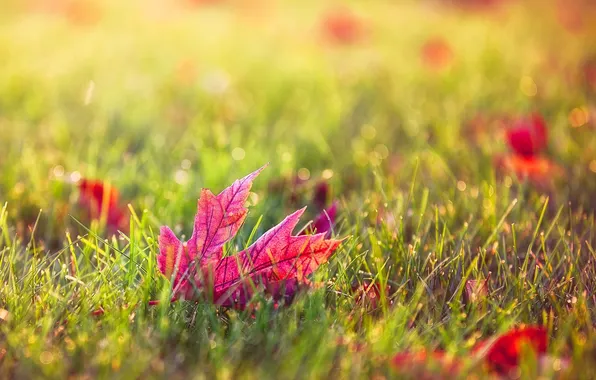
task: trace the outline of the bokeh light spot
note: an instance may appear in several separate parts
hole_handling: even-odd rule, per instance
[[[361,136],[366,139],[371,140],[375,138],[377,132],[375,128],[371,125],[366,125],[362,127],[361,132]]]
[[[237,147],[232,150],[232,158],[237,161],[240,161],[244,159],[246,155],[245,150],[239,147]]]
[[[183,185],[187,183],[189,178],[188,172],[184,170],[177,170],[174,177],[176,183]]]
[[[589,120],[589,115],[590,117],[588,110],[584,107],[578,107],[573,109],[570,113],[568,117],[569,123],[570,123],[572,127],[577,128],[582,126],[586,124]]]
[[[77,171],[75,171],[71,173],[70,178],[71,182],[76,183],[78,183],[81,179],[81,174]]]
[[[49,351],[43,351],[40,355],[40,362],[45,365],[51,364],[54,360],[54,355]]]
[[[310,177],[310,171],[306,168],[302,168],[298,170],[297,175],[299,179],[305,181],[309,179]]]
[[[53,168],[52,172],[55,178],[60,178],[64,175],[65,171],[64,167],[60,165],[58,165]]]

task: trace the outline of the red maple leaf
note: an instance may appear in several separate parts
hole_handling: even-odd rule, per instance
[[[447,41],[441,37],[434,37],[429,39],[422,45],[420,53],[422,61],[429,68],[436,70],[441,70],[447,68],[453,60],[454,55],[453,51]]]
[[[329,198],[331,193],[329,184],[324,180],[320,180],[314,187],[312,199],[312,204],[319,209],[325,208],[328,203]]]
[[[463,365],[462,361],[455,357],[448,355],[442,350],[429,351],[423,350],[411,352],[407,351],[401,352],[393,356],[391,360],[391,365],[398,373],[413,376],[415,375],[422,379],[445,379],[458,376]]]
[[[115,232],[116,230],[127,231],[128,227],[128,218],[126,214],[126,210],[120,203],[120,196],[117,189],[106,182],[99,180],[82,179],[78,184],[80,192],[79,203],[86,211],[90,219],[99,220],[105,220],[106,225],[110,231]]]
[[[526,157],[533,157],[546,147],[548,135],[547,134],[546,122],[541,115],[535,113],[527,117],[523,117],[516,120],[506,133],[506,137],[509,145],[516,154]]]
[[[206,189],[202,190],[192,236],[187,243],[180,242],[168,227],[162,227],[159,239],[160,253],[158,257],[158,267],[165,276],[173,279],[174,298],[179,296],[189,299],[196,299],[200,293],[216,304],[226,306],[245,306],[257,290],[264,290],[276,299],[289,298],[295,293],[299,286],[308,282],[306,277],[322,264],[327,261],[340,244],[339,240],[325,239],[325,232],[313,235],[292,236],[292,233],[305,209],[299,210],[288,216],[279,224],[267,232],[248,248],[234,255],[223,257],[223,245],[235,236],[245,219],[248,211],[244,205],[248,197],[253,180],[264,169],[262,168],[237,181],[217,195]]]
[[[507,155],[497,156],[494,162],[498,170],[508,174],[513,174],[522,179],[527,179],[536,185],[547,187],[556,178],[564,174],[562,169],[555,163],[548,158],[541,156],[540,152],[546,148],[548,136],[546,124],[545,120],[537,112],[529,116],[518,118],[512,122],[511,127],[505,131],[507,141],[513,153]]]
[[[322,23],[323,31],[326,38],[332,43],[346,45],[355,44],[364,38],[365,30],[362,20],[355,15],[352,11],[346,8],[341,8],[330,11],[324,15]]]
[[[387,305],[390,305],[392,302],[389,298],[392,292],[391,286],[387,285],[382,290],[382,285],[377,281],[372,282],[367,280],[360,284],[358,283],[353,284],[351,289],[356,303],[362,306],[369,311],[373,311],[381,307],[384,297]]]
[[[302,234],[312,233],[316,233],[325,234],[326,237],[330,237],[335,223],[337,211],[337,202],[334,202],[330,207],[324,210],[318,214],[311,225],[302,232]]]
[[[488,371],[500,375],[506,376],[519,366],[524,353],[532,350],[538,359],[546,359],[548,340],[546,328],[538,326],[527,326],[512,329],[493,340],[480,341],[472,350],[473,356],[468,358],[485,364]],[[423,350],[419,351],[407,351],[396,354],[391,360],[391,364],[397,371],[406,373],[411,375],[415,373],[421,375],[422,378],[446,378],[454,376],[458,376],[467,358],[447,356],[443,350],[428,351]],[[434,367],[436,371],[432,372],[428,370]]]
[[[494,161],[497,169],[506,173],[511,173],[521,179],[527,179],[533,183],[539,185],[547,184],[554,179],[560,177],[564,174],[563,169],[551,160],[545,157],[536,156],[532,157],[527,157],[515,154],[508,154],[510,155],[497,156]]]
[[[83,26],[96,24],[102,18],[102,10],[97,2],[86,0],[31,0],[29,4],[30,9],[34,11],[39,11],[47,13],[54,14],[64,17],[69,21],[74,24]]]
[[[479,342],[473,350],[473,352],[478,353],[482,356],[489,369],[500,374],[506,374],[517,367],[519,364],[525,349],[533,351],[538,356],[546,354],[548,341],[547,331],[544,327],[538,326],[527,326],[513,329],[500,336],[491,343],[484,341]]]

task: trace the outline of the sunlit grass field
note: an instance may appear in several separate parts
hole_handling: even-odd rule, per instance
[[[523,324],[546,326],[549,336],[549,365],[537,365],[530,356],[513,374],[525,378],[593,378],[596,367],[596,86],[588,80],[585,67],[596,54],[595,10],[581,4],[572,18],[554,1],[511,1],[486,9],[469,9],[448,1],[355,1],[342,4],[311,0],[163,1],[2,1],[0,8],[0,378],[383,378],[421,376],[390,364],[395,353],[443,349],[450,355],[467,357],[477,342]],[[216,192],[268,162],[270,166],[255,180],[248,219],[226,252],[237,252],[296,209],[309,205],[304,223],[316,216],[312,193],[321,180],[329,184],[328,201],[338,200],[339,212],[333,235],[345,239],[330,261],[315,272],[310,289],[299,294],[292,304],[278,307],[259,294],[257,310],[228,310],[202,301],[169,303],[171,284],[156,268],[158,227],[166,225],[189,238],[201,187]],[[547,122],[549,137],[545,154],[557,167],[534,182],[499,170],[494,161],[509,153],[502,120],[539,112]],[[102,179],[118,189],[131,214],[128,232],[112,234],[100,222],[87,219],[78,201],[80,178]],[[358,26],[356,38],[339,41],[329,36],[328,16],[347,6]],[[368,281],[387,287],[373,311],[354,296],[353,287]],[[465,299],[467,281],[488,279],[488,294],[476,303]],[[472,364],[456,377],[488,377],[483,366]],[[290,185],[296,176],[304,184],[298,191]]]

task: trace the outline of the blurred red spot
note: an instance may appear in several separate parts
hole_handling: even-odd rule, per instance
[[[337,202],[334,202],[331,207],[327,208],[317,215],[310,227],[305,229],[302,234],[313,233],[325,233],[326,237],[330,237],[334,227],[337,211]]]
[[[324,15],[323,22],[323,31],[326,38],[332,43],[348,45],[358,42],[364,37],[364,28],[362,20],[356,16],[353,12],[348,9],[343,8],[331,11]]]
[[[508,124],[512,125],[506,131],[506,139],[513,153],[512,154],[496,157],[494,162],[498,170],[508,174],[512,174],[521,179],[528,179],[536,185],[547,185],[552,184],[552,180],[562,175],[563,173],[562,169],[549,159],[538,155],[542,151],[546,148],[548,136],[546,123],[540,114],[535,113],[528,116],[518,118]]]
[[[546,328],[539,326],[527,326],[513,329],[497,338],[493,343],[487,346],[487,341],[480,342],[472,351],[477,352],[484,351],[484,360],[490,370],[502,374],[507,374],[518,366],[524,350],[532,350],[536,356],[544,355],[547,350],[548,338]]]
[[[556,8],[557,18],[560,24],[568,31],[573,33],[577,33],[582,31],[584,26],[584,16],[582,6],[579,2],[577,2],[566,0],[558,0],[556,4]]]
[[[453,53],[451,48],[447,42],[441,37],[433,37],[428,40],[422,45],[420,54],[423,64],[428,67],[435,70],[441,70],[447,68],[453,60]]]
[[[418,375],[425,379],[442,379],[451,376],[457,376],[461,368],[462,364],[459,360],[447,354],[443,351],[439,350],[429,352],[424,350],[414,352],[402,352],[395,355],[391,360],[391,364],[394,369],[400,373],[411,375]]]
[[[94,310],[91,314],[94,316],[100,316],[104,314],[105,312],[103,308],[101,307],[97,308],[99,309]]]
[[[119,201],[119,195],[118,190],[106,182],[95,180],[82,179],[78,185],[80,190],[79,203],[86,211],[91,219],[99,220],[105,217],[106,227],[113,232],[119,229],[123,231],[127,231],[128,225],[125,209],[120,206]]]
[[[84,25],[90,25],[98,22],[101,18],[101,9],[96,2],[88,0],[32,0],[29,7],[34,11],[39,11],[63,16],[73,24]]]
[[[327,206],[330,196],[330,190],[329,185],[326,181],[322,180],[317,183],[314,188],[313,195],[313,203],[317,208],[322,209]]]
[[[380,283],[376,282],[365,281],[360,284],[357,283],[352,285],[352,292],[356,303],[364,307],[368,310],[375,310],[381,306],[384,298],[387,305],[391,304],[389,297],[392,289],[387,284],[382,292],[382,287]]]
[[[530,116],[519,118],[513,122],[513,125],[507,130],[506,135],[507,141],[510,147],[516,154],[527,157],[532,157],[544,149],[547,144],[547,132],[546,123],[540,114],[535,113]]]
[[[101,18],[101,11],[99,7],[96,3],[89,1],[68,1],[66,9],[66,16],[72,23],[82,25],[89,25],[97,23]]]
[[[583,65],[583,74],[585,85],[590,92],[596,92],[596,56],[585,61]]]
[[[542,157],[527,157],[519,155],[507,155],[498,157],[495,162],[497,166],[497,168],[507,173],[512,173],[521,179],[528,179],[533,182],[538,183],[542,183],[546,181],[554,179],[562,174],[562,169],[549,159]]]

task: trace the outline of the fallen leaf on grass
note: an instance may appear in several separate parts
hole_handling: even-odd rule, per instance
[[[580,2],[565,0],[558,0],[555,7],[557,19],[560,25],[569,32],[574,33],[579,33],[584,31],[586,19],[590,17],[587,11]]]
[[[337,210],[337,202],[334,202],[331,207],[324,210],[314,219],[313,223],[302,232],[302,234],[313,233],[318,233],[325,234],[326,237],[330,237],[332,233],[336,218]]]
[[[119,230],[126,232],[129,227],[129,220],[126,212],[126,208],[120,204],[120,196],[117,189],[106,182],[96,180],[82,179],[78,185],[80,192],[79,203],[86,212],[89,218],[95,220],[105,220],[108,230],[112,232]]]
[[[505,375],[519,366],[521,359],[526,349],[532,351],[538,358],[547,352],[548,337],[546,329],[540,326],[527,326],[525,327],[515,328],[503,334],[491,343],[486,341],[480,341],[472,351],[483,358],[486,365],[490,371]]]
[[[352,11],[346,8],[341,8],[330,11],[324,15],[322,23],[324,36],[332,43],[339,45],[347,45],[354,44],[361,41],[364,37],[365,32],[362,20],[355,15]]]
[[[496,157],[495,162],[497,169],[503,173],[511,174],[522,180],[527,179],[531,182],[538,185],[547,185],[555,179],[561,177],[564,173],[562,168],[547,158],[543,157],[526,157],[518,155],[506,155]]]
[[[322,209],[328,206],[330,198],[330,193],[331,193],[329,184],[324,180],[320,180],[315,186],[313,191],[312,202],[317,209]]]
[[[506,132],[507,141],[512,150],[518,155],[526,157],[532,157],[544,150],[547,144],[548,134],[546,123],[542,116],[534,112],[532,115],[525,117],[519,118],[513,122],[513,124]]]
[[[314,182],[296,176],[292,178],[283,178],[270,182],[269,186],[269,190],[274,193],[279,193],[286,190],[289,194],[289,205],[294,205],[305,199],[307,193],[311,198],[311,202],[315,209],[320,211],[315,217],[313,221],[301,234],[304,234],[316,232],[321,233],[327,233],[327,237],[331,236],[332,230],[335,224],[337,212],[339,206],[337,201],[332,202],[330,206],[328,206],[332,194],[329,183],[324,179]]]
[[[193,234],[188,242],[182,244],[168,227],[162,227],[159,239],[158,267],[165,276],[173,279],[173,294],[188,299],[196,299],[200,295],[218,305],[233,307],[244,307],[256,292],[263,290],[275,299],[290,299],[300,285],[308,283],[307,276],[328,260],[340,244],[340,240],[325,239],[325,233],[310,235],[292,236],[292,233],[305,209],[299,210],[288,216],[279,224],[267,232],[248,248],[235,255],[223,257],[223,245],[235,236],[246,217],[248,211],[244,206],[254,179],[263,169],[262,168],[235,182],[216,196],[209,189],[202,190],[195,219]]]
[[[422,45],[420,53],[422,61],[425,65],[427,67],[434,70],[442,70],[448,67],[453,60],[453,51],[447,41],[440,37],[434,37],[429,39]]]
[[[504,174],[512,174],[521,179],[527,179],[535,185],[547,187],[557,178],[563,175],[563,171],[558,165],[548,158],[538,155],[547,147],[548,133],[545,120],[538,113],[534,113],[529,116],[524,117],[514,120],[511,127],[506,130],[506,139],[513,153],[508,155],[497,156],[494,161],[497,169]]]
[[[102,18],[102,12],[99,4],[94,1],[88,0],[33,0],[29,2],[29,8],[33,11],[39,11],[51,14],[55,14],[63,17],[73,24],[80,25],[82,26],[96,24]]]
[[[443,350],[427,351],[423,350],[415,352],[402,352],[395,355],[391,361],[392,367],[397,371],[411,376],[417,375],[424,379],[437,378],[442,379],[462,375],[461,371],[464,367],[465,361],[469,360],[469,364],[476,362],[482,363],[488,372],[502,376],[507,376],[520,366],[522,357],[527,353],[532,352],[538,360],[540,372],[547,367],[542,363],[553,361],[546,355],[548,343],[548,337],[546,329],[540,326],[526,326],[512,329],[493,340],[480,341],[472,350],[472,355],[466,358],[449,356]],[[568,367],[569,363],[566,359],[559,359],[559,370]]]
[[[362,283],[352,285],[352,294],[354,295],[354,299],[356,303],[362,306],[369,311],[373,311],[381,307],[384,298],[388,306],[393,302],[389,298],[391,294],[391,287],[387,284],[382,292],[382,285],[378,282],[365,281]]]
[[[417,376],[421,379],[447,379],[458,375],[462,366],[461,361],[457,358],[447,354],[443,350],[429,351],[422,350],[415,352],[402,352],[395,355],[391,360],[391,365],[394,369],[398,373],[410,376]]]

